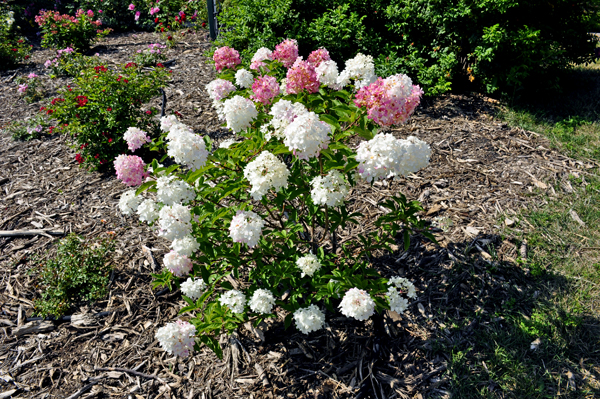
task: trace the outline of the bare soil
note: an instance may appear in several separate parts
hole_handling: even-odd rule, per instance
[[[57,135],[27,142],[15,142],[5,133],[0,134],[0,231],[52,228],[92,238],[115,232],[116,240],[110,294],[106,300],[74,308],[71,317],[45,322],[46,330],[39,331],[41,320],[34,320],[33,300],[39,297],[31,256],[50,256],[60,236],[0,237],[0,385],[1,397],[40,398],[90,397],[173,398],[262,398],[449,397],[450,381],[445,373],[448,355],[435,349],[434,342],[468,340],[477,323],[457,332],[449,332],[445,314],[468,315],[476,305],[493,314],[493,308],[526,283],[528,271],[514,264],[522,244],[500,237],[501,224],[524,207],[540,205],[539,192],[554,194],[554,186],[572,190],[567,178],[569,174],[584,177],[597,164],[572,160],[550,149],[549,143],[536,133],[510,128],[493,118],[498,103],[482,96],[446,96],[424,102],[409,123],[392,132],[399,137],[416,136],[430,144],[434,153],[428,168],[397,182],[381,182],[356,188],[350,195],[351,207],[368,215],[359,229],[369,228],[368,220],[382,211],[376,204],[397,191],[422,202],[425,210],[420,216],[445,229],[435,229],[440,246],[414,236],[409,250],[374,255],[374,264],[384,275],[403,275],[415,281],[419,295],[404,315],[391,314],[363,323],[328,313],[326,329],[306,336],[292,329],[284,332],[281,318],[257,329],[245,328],[230,337],[221,337],[226,356],[221,361],[205,347],[185,360],[167,355],[154,337],[157,328],[176,319],[183,302],[179,292],[153,291],[150,283],[169,244],[145,225],[119,214],[117,200],[127,188],[113,176],[79,169],[66,137]],[[167,89],[167,110],[177,110],[194,130],[218,140],[228,135],[218,121],[203,87],[216,76],[202,53],[210,46],[203,34],[189,34],[168,52],[174,79]],[[43,103],[27,105],[18,95],[14,78],[35,72],[42,77],[48,98],[69,79],[50,79],[42,64],[53,52],[36,47],[30,65],[1,73],[0,104],[0,126],[32,116]],[[154,33],[128,33],[108,37],[92,50],[105,65],[127,63],[137,50],[160,40]],[[471,270],[456,274],[456,265],[473,258]],[[474,274],[481,285],[476,293],[468,283]],[[30,325],[34,332],[16,336],[17,328]],[[515,286],[506,285],[505,279],[517,275]],[[342,240],[358,232],[350,229],[342,234]]]

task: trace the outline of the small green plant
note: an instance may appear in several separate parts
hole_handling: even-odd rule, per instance
[[[11,134],[13,140],[22,140],[27,141],[40,138],[45,134],[50,134],[52,129],[49,129],[50,125],[40,114],[35,117],[21,121],[14,121],[8,124],[3,130],[4,130]]]
[[[54,78],[61,76],[77,77],[81,71],[92,66],[93,58],[84,56],[80,53],[75,52],[73,48],[67,47],[69,48],[57,50],[57,55],[52,59],[47,60],[44,65],[52,71],[51,77]]]
[[[165,50],[167,46],[163,45],[159,43],[153,43],[148,45],[148,49],[140,50],[135,54],[134,58],[134,62],[142,66],[148,67],[155,66],[159,63],[164,62],[166,58]]]
[[[34,73],[30,73],[27,77],[18,77],[15,82],[19,85],[17,90],[25,101],[28,103],[32,103],[41,100],[44,96],[44,92],[41,87],[40,80],[38,75]]]
[[[111,270],[111,266],[107,264],[107,255],[114,249],[111,239],[98,240],[93,242],[85,241],[76,234],[71,234],[62,239],[58,245],[56,256],[45,261],[37,261],[37,265],[40,269],[38,276],[42,290],[41,298],[35,301],[36,313],[44,317],[49,316],[61,317],[76,303],[82,301],[95,301],[106,295]]]

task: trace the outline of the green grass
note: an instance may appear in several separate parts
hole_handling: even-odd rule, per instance
[[[540,193],[529,208],[518,216],[520,223],[512,229],[505,228],[503,235],[518,246],[525,240],[529,249],[527,258],[509,262],[495,259],[496,266],[483,274],[477,260],[466,258],[452,273],[455,279],[478,290],[482,279],[496,282],[501,288],[482,294],[476,304],[479,311],[467,316],[466,320],[448,318],[444,323],[451,325],[450,334],[462,334],[463,340],[440,340],[438,349],[448,357],[448,370],[453,398],[600,398],[600,179],[596,168],[569,177],[572,193],[557,184],[554,189],[558,196]],[[567,78],[565,90],[559,96],[513,103],[504,107],[498,116],[509,124],[546,135],[555,149],[573,158],[600,161],[600,64],[575,69]],[[464,331],[471,319],[479,321],[467,335]],[[586,225],[582,227],[569,212],[573,210]],[[531,349],[531,344],[539,338],[541,342],[536,350]],[[464,282],[465,270],[473,277]]]

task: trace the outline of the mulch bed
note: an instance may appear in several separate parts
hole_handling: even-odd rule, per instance
[[[85,397],[180,398],[259,398],[444,397],[449,395],[450,380],[445,375],[447,355],[431,348],[436,340],[466,340],[475,326],[449,335],[443,312],[465,312],[465,303],[491,309],[514,288],[503,283],[503,270],[528,273],[512,265],[522,249],[519,243],[499,237],[503,215],[515,215],[521,208],[540,206],[539,191],[555,195],[553,186],[572,191],[568,175],[584,177],[597,164],[572,160],[550,149],[549,142],[535,133],[511,128],[493,119],[497,103],[483,96],[448,96],[425,101],[408,124],[392,131],[397,137],[416,136],[430,144],[433,151],[430,167],[397,182],[380,182],[355,188],[349,198],[349,206],[370,216],[358,229],[368,228],[368,220],[382,212],[376,203],[397,191],[423,202],[423,217],[445,227],[436,231],[440,246],[414,236],[409,251],[374,255],[375,265],[384,275],[403,275],[415,281],[419,296],[402,317],[392,313],[363,323],[328,313],[326,329],[306,336],[292,329],[284,333],[281,316],[258,328],[243,328],[231,337],[221,337],[226,354],[221,361],[206,347],[183,360],[162,352],[154,336],[156,329],[176,319],[183,302],[179,292],[152,291],[150,274],[162,268],[157,262],[168,249],[168,242],[157,237],[145,224],[119,214],[117,200],[127,188],[112,176],[79,169],[65,137],[56,135],[28,142],[15,142],[5,133],[0,135],[0,230],[52,229],[73,232],[91,238],[115,232],[116,248],[112,262],[115,268],[107,300],[77,308],[74,314],[58,321],[26,320],[34,315],[33,300],[39,296],[30,262],[31,255],[51,256],[57,236],[0,237],[0,388],[2,397],[43,398]],[[220,125],[203,87],[216,76],[202,53],[210,46],[203,33],[187,35],[168,55],[175,80],[167,89],[167,109],[181,112],[184,123],[217,140],[229,135]],[[33,116],[42,103],[28,105],[19,98],[14,78],[34,72],[41,76],[49,96],[70,80],[49,78],[42,65],[53,53],[36,47],[30,65],[0,73],[1,125]],[[136,51],[160,39],[153,33],[111,35],[93,50],[106,65],[127,63]],[[485,282],[475,295],[466,284],[450,284],[455,266],[467,261],[467,257],[475,257],[473,272]],[[341,233],[342,240],[358,232],[351,230]]]

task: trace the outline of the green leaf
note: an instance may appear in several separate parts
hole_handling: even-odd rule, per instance
[[[136,196],[140,194],[148,189],[153,186],[156,185],[156,181],[149,181],[144,183],[136,190],[135,194]]]

